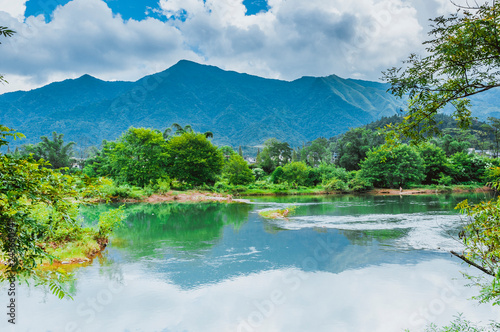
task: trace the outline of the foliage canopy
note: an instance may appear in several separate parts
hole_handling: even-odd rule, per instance
[[[467,97],[500,86],[500,49],[499,44],[500,34],[500,8],[494,0],[491,4],[487,2],[477,7],[460,8],[457,13],[448,17],[442,16],[432,19],[433,25],[429,34],[431,38],[425,42],[429,55],[422,57],[412,53],[406,61],[407,68],[392,68],[384,73],[384,79],[391,84],[390,92],[401,98],[407,95],[409,99],[409,106],[403,122],[396,127],[402,137],[413,139],[416,143],[427,136],[431,136],[439,132],[435,118],[437,113],[450,103],[455,107],[454,116],[458,121],[459,128],[468,128],[471,123],[470,103]]]

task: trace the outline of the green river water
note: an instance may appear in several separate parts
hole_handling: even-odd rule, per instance
[[[500,320],[498,309],[469,300],[477,292],[477,288],[468,288],[461,272],[477,273],[449,254],[449,250],[461,250],[461,243],[455,239],[461,220],[454,206],[466,197],[472,202],[487,198],[483,193],[470,195],[279,197],[251,198],[251,204],[131,204],[126,207],[127,218],[122,228],[118,230],[102,257],[74,271],[74,279],[67,286],[75,300],[59,300],[44,288],[20,285],[17,296],[17,322],[13,330],[5,314],[0,324],[0,331],[212,331],[223,332],[276,331],[293,332],[312,331],[402,331],[406,328],[417,332],[430,322],[446,324],[459,312],[472,321]],[[282,208],[296,205],[296,213],[287,220],[265,220],[257,213],[262,210]],[[82,217],[86,223],[94,223],[100,213],[115,206],[99,205],[82,209]],[[8,304],[6,285],[2,285],[0,303]]]

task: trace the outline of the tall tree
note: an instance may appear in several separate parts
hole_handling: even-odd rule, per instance
[[[223,176],[227,178],[230,184],[239,185],[243,185],[248,184],[255,181],[255,178],[251,170],[249,169],[248,164],[239,154],[233,153],[230,158],[224,167],[223,172]]]
[[[419,146],[419,152],[424,162],[424,171],[425,177],[423,181],[426,184],[433,184],[437,183],[441,176],[441,174],[446,175],[449,170],[449,166],[447,160],[444,150],[433,144],[429,143],[425,143]]]
[[[494,143],[495,157],[498,158],[500,150],[500,119],[492,117],[488,118],[489,123],[486,128],[490,133],[492,133],[494,139]]]
[[[168,155],[167,150],[167,145],[159,131],[150,129],[132,127],[125,132],[117,141],[111,155],[111,164],[120,181],[140,186],[144,186],[153,181],[166,176],[165,166]]]
[[[311,142],[301,150],[301,159],[308,163],[310,166],[315,167],[323,162],[327,162],[327,155],[329,144],[328,140],[322,137],[321,137]]]
[[[9,29],[8,27],[0,26],[0,37],[11,37],[16,32],[14,31]],[[9,83],[4,79],[3,75],[0,74],[0,83]],[[0,43],[1,45],[1,41]]]
[[[396,126],[398,136],[419,141],[427,136],[431,136],[439,132],[435,116],[448,104],[452,104],[455,108],[454,115],[460,128],[467,128],[471,123],[470,101],[466,98],[476,94],[500,86],[500,49],[499,45],[500,35],[500,8],[495,0],[475,7],[459,8],[456,14],[446,17],[442,16],[432,19],[433,27],[429,34],[431,38],[424,43],[427,47],[428,55],[423,57],[412,53],[406,62],[406,68],[392,68],[384,73],[384,79],[391,84],[390,91],[398,97],[409,96],[408,108],[402,124]]]
[[[179,136],[185,133],[194,133],[194,131],[191,125],[187,125],[183,127],[177,123],[173,123],[170,127],[165,129],[163,133],[163,136],[165,140],[169,140],[171,137],[175,136]],[[204,134],[206,138],[213,138],[213,133],[209,131],[208,131],[204,133]],[[173,136],[172,132],[174,132]]]
[[[404,144],[389,148],[382,146],[375,150],[369,151],[366,158],[361,164],[361,171],[363,176],[376,186],[381,187],[399,188],[400,187],[406,188],[410,184],[419,184],[424,178],[424,161],[420,156],[414,147]]]
[[[375,132],[371,130],[363,128],[354,128],[345,133],[337,142],[338,160],[337,158],[338,165],[348,170],[358,170],[360,166],[360,162],[366,158],[367,153],[370,149],[383,143],[383,138]]]
[[[45,136],[40,137],[41,140],[42,141],[35,146],[35,150],[41,157],[50,162],[50,163],[54,169],[58,169],[64,167],[71,167],[71,159],[74,154],[73,147],[76,143],[72,142],[65,144],[63,138],[65,134],[58,134],[54,131],[52,134],[52,140]]]
[[[275,138],[270,138],[264,142],[264,148],[260,154],[259,153],[259,158],[261,166],[267,173],[273,172],[276,167],[284,165],[291,161],[292,155],[292,150],[288,143],[279,141]]]
[[[413,53],[406,62],[407,68],[393,68],[384,73],[384,77],[392,86],[390,91],[398,97],[409,96],[408,110],[403,122],[395,127],[396,131],[391,131],[387,141],[397,142],[401,138],[411,138],[415,142],[421,141],[426,137],[440,132],[435,115],[448,104],[452,104],[455,108],[454,116],[457,120],[459,128],[467,128],[472,122],[468,97],[500,86],[500,9],[496,0],[473,7],[460,8],[456,14],[447,17],[441,16],[432,20],[434,24],[430,33],[431,39],[426,42],[428,55],[423,58]],[[494,300],[496,304],[500,304],[500,232],[497,226],[500,198],[494,202],[484,203],[472,207],[465,201],[460,204],[461,211],[468,216],[464,231],[461,235],[466,249],[461,253],[451,252],[469,264],[494,277],[483,285],[480,298],[484,301]],[[455,158],[457,162],[468,157],[460,152]],[[500,181],[498,177],[493,186],[500,188]],[[500,176],[500,168],[496,168],[496,174]]]
[[[170,177],[194,185],[211,184],[215,183],[217,175],[220,175],[224,162],[224,158],[222,152],[209,141],[204,134],[198,134],[191,132],[187,132],[179,136],[174,137],[167,142],[167,150],[170,157],[167,160],[167,170]]]

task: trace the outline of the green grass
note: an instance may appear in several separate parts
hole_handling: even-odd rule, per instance
[[[59,261],[64,262],[64,261],[77,260],[84,261],[89,259],[97,253],[101,251],[101,249],[94,237],[94,232],[85,230],[83,234],[80,239],[73,241],[63,243],[56,247],[55,249],[51,246],[47,246],[46,251],[51,255],[57,257]]]
[[[267,219],[285,219],[295,213],[296,208],[295,206],[291,206],[284,209],[266,210],[258,212],[261,216]]]

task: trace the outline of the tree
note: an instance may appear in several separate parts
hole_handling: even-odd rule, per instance
[[[447,134],[433,141],[445,152],[446,156],[450,156],[456,153],[464,152],[471,146],[470,142],[459,137],[454,137],[449,134]]]
[[[142,128],[135,128],[131,127],[113,144],[109,155],[112,175],[120,182],[127,183],[143,187],[153,181],[167,176],[166,169],[166,161],[168,157],[167,146],[160,131]]]
[[[73,147],[75,144],[73,141],[65,145],[63,140],[64,134],[57,134],[56,132],[52,132],[52,140],[45,136],[40,137],[41,142],[34,146],[33,147],[33,151],[35,155],[40,157],[48,161],[52,166],[52,168],[57,169],[71,166],[71,159],[74,154]],[[27,152],[30,150],[28,148]]]
[[[62,299],[66,294],[58,281],[62,274],[60,272],[42,271],[37,268],[43,260],[51,261],[56,258],[48,253],[46,248],[49,243],[55,243],[62,239],[67,242],[77,240],[85,231],[88,236],[98,235],[91,230],[84,230],[77,221],[79,202],[84,201],[84,197],[91,192],[98,191],[99,187],[92,185],[93,179],[84,178],[79,181],[72,176],[63,174],[59,171],[48,168],[48,162],[41,160],[36,160],[31,156],[17,158],[11,155],[0,154],[0,260],[7,263],[0,271],[0,281],[8,281],[35,279],[36,283],[48,284],[52,292]],[[8,144],[6,137],[16,138],[24,136],[0,124],[0,146]],[[81,183],[89,186],[81,190]],[[113,224],[110,219],[108,225]],[[110,235],[101,233],[102,236]]]
[[[16,32],[8,28],[3,26],[0,26],[0,37],[11,37]],[[1,74],[0,77],[0,83],[8,83]],[[0,43],[1,45],[1,41]]]
[[[423,181],[424,184],[433,184],[437,183],[441,176],[441,174],[447,174],[449,171],[449,167],[445,152],[440,148],[433,144],[429,143],[423,143],[419,148],[419,153],[422,158],[424,162],[424,171],[425,177]]]
[[[263,169],[268,173],[273,172],[276,167],[285,165],[291,160],[292,156],[292,150],[288,143],[279,141],[275,138],[271,138],[266,140],[264,144],[264,149],[260,152],[258,162]]]
[[[168,141],[172,136],[177,136],[181,135],[185,133],[194,133],[194,131],[191,125],[187,125],[183,127],[177,123],[173,123],[170,127],[165,129],[163,133],[163,135],[164,139]],[[208,131],[204,133],[204,134],[206,138],[213,138],[213,133],[209,131]],[[172,135],[172,130],[175,130],[174,135]]]
[[[492,117],[488,117],[489,124],[486,124],[486,130],[490,132],[493,136],[494,140],[495,152],[495,157],[498,158],[500,150],[500,119]]]
[[[408,108],[402,123],[396,127],[398,136],[405,138],[410,138],[417,142],[428,136],[439,133],[438,124],[435,119],[437,113],[450,103],[455,107],[454,117],[458,122],[458,127],[465,128],[470,127],[471,121],[470,103],[467,97],[500,86],[500,49],[499,45],[500,33],[500,9],[496,1],[475,7],[462,8],[457,13],[448,17],[442,16],[432,19],[433,27],[429,34],[432,38],[425,42],[429,55],[422,57],[412,53],[406,62],[407,68],[392,68],[384,73],[384,79],[391,84],[390,92],[399,97],[409,96]]]
[[[468,97],[500,86],[500,49],[499,45],[500,33],[500,8],[495,0],[475,7],[459,8],[463,11],[448,17],[443,16],[433,19],[434,25],[430,32],[431,40],[425,42],[429,55],[422,58],[413,53],[406,62],[407,68],[393,68],[384,73],[385,80],[391,83],[391,92],[400,97],[409,95],[409,106],[403,122],[395,127],[396,131],[392,131],[388,137],[388,143],[397,142],[399,138],[412,138],[414,143],[439,132],[436,114],[448,104],[452,104],[455,108],[454,116],[460,128],[467,128],[472,122]],[[482,203],[470,207],[466,200],[459,207],[468,218],[462,237],[465,247],[464,253],[453,253],[458,257],[484,272],[493,276],[493,280],[485,283],[481,291],[481,298],[486,301],[493,300],[499,305],[500,265],[500,235],[500,231],[497,225],[499,200],[495,203]],[[500,188],[500,171],[493,185]]]
[[[322,162],[331,162],[327,159],[327,155],[329,143],[327,139],[323,138],[319,138],[309,143],[306,147],[301,150],[301,160],[306,161],[310,166],[315,167]],[[293,160],[293,155],[292,158]]]
[[[338,165],[350,171],[359,169],[361,161],[365,159],[368,151],[372,148],[383,143],[381,138],[377,133],[365,128],[356,128],[350,130],[343,135],[337,142],[338,158]]]
[[[456,183],[481,182],[487,170],[491,165],[487,159],[487,158],[474,154],[469,154],[465,152],[460,152],[451,156],[449,160],[450,162],[450,174],[454,179]]]
[[[404,144],[390,148],[382,146],[375,150],[369,151],[366,158],[361,164],[362,177],[366,178],[377,187],[388,187],[393,188],[406,187],[411,183],[418,184],[424,179],[424,162],[414,147]]]
[[[227,161],[229,160],[232,155],[236,154],[232,147],[228,146],[223,146],[219,148],[224,157],[224,160]]]
[[[224,162],[224,158],[220,150],[209,141],[204,134],[198,134],[191,132],[187,132],[181,135],[172,138],[168,141],[167,150],[169,156],[166,167],[167,171],[171,178],[174,178],[192,185],[213,184],[216,180],[216,176],[221,173]]]
[[[120,183],[126,183],[143,187],[158,179],[167,177],[166,165],[168,156],[167,149],[167,145],[160,131],[156,130],[141,128],[135,128],[131,127],[121,135],[116,142],[103,142],[103,148],[101,152],[92,159],[88,163],[84,170],[89,176],[109,176]]]
[[[281,175],[281,179],[291,184],[301,185],[303,186],[307,185],[308,181],[309,169],[304,162],[293,162],[283,166],[283,174]]]
[[[248,166],[248,164],[239,154],[233,153],[228,162],[224,167],[223,172],[223,176],[227,178],[230,184],[239,185],[245,185],[254,182],[255,180],[253,173]]]

